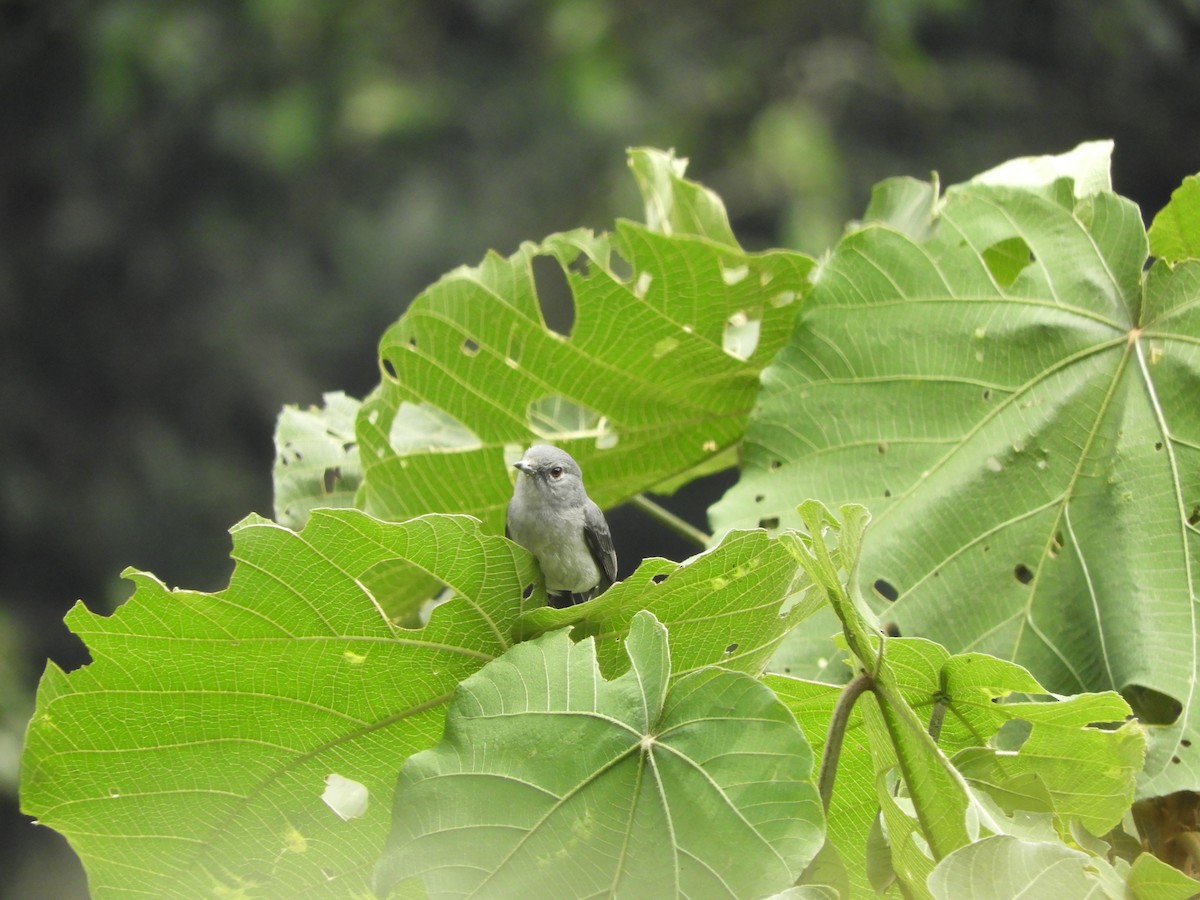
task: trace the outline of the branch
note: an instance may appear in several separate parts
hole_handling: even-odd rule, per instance
[[[818,782],[818,788],[824,812],[828,812],[832,794],[839,758],[850,713],[857,699],[865,692],[874,688],[874,681],[871,676],[861,671],[855,678],[845,685],[835,706],[823,750]]]

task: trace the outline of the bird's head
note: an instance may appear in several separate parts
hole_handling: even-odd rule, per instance
[[[561,449],[545,445],[534,445],[527,450],[522,459],[513,464],[520,473],[516,488],[520,492],[548,498],[558,498],[565,502],[582,502],[586,497],[580,467],[570,455]]]

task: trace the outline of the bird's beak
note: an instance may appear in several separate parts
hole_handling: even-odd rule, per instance
[[[533,469],[528,463],[523,460],[521,460],[514,463],[514,467],[527,476],[533,475]]]

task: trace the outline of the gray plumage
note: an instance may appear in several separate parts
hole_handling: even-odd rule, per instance
[[[579,466],[569,454],[560,449],[544,445],[533,445],[515,465],[519,472],[507,510],[506,535],[530,551],[538,561],[553,606],[564,607],[591,599],[606,590],[617,578],[617,562],[609,528],[601,509],[587,496]]]

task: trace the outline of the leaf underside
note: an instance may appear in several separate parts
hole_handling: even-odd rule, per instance
[[[600,676],[592,638],[575,644],[562,629],[522,644],[463,684],[450,707],[444,743],[407,761],[396,790],[394,830],[377,872],[377,887],[384,892],[405,879],[420,878],[430,897],[493,896],[758,897],[790,886],[822,843],[823,818],[811,777],[812,754],[789,712],[761,683],[747,675],[711,667],[695,671],[672,682],[666,629],[647,611],[634,617],[626,643],[631,668],[611,682]]]
[[[1086,193],[1066,179],[1022,185],[995,178],[951,188],[923,222],[914,220],[911,189],[878,193],[874,221],[845,237],[822,267],[791,341],[765,373],[763,395],[748,429],[743,478],[711,512],[718,530],[771,518],[786,526],[799,524],[795,508],[805,498],[866,504],[875,518],[864,545],[858,585],[881,618],[903,634],[929,637],[954,652],[979,651],[1019,662],[1054,692],[1118,690],[1154,732],[1140,793],[1150,795],[1200,787],[1200,706],[1195,695],[1199,649],[1197,586],[1200,551],[1200,262],[1156,263],[1144,272],[1148,239],[1135,205],[1103,189]]]

